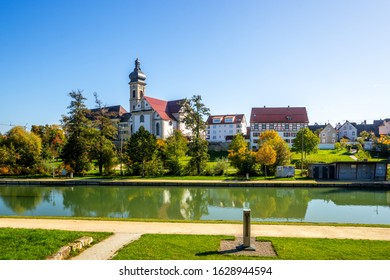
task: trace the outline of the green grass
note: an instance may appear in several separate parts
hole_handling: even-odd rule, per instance
[[[43,260],[55,253],[62,247],[84,236],[89,236],[93,237],[93,243],[97,243],[109,236],[112,233],[79,232],[54,230],[29,229],[0,228],[0,260]]]
[[[145,234],[138,240],[133,242],[121,249],[114,258],[116,260],[229,260],[252,259],[291,260],[390,260],[390,241],[353,240],[347,239],[293,238],[262,237],[257,239],[263,241],[271,241],[278,257],[266,257],[238,256],[218,253],[219,245],[221,240],[234,240],[233,236],[213,235],[173,235]]]
[[[318,150],[318,152],[314,154],[310,154],[306,156],[306,160],[310,162],[319,162],[328,163],[340,161],[353,161],[355,160],[350,157],[350,155],[347,151],[343,150],[338,152],[335,150]],[[299,153],[293,153],[292,156],[292,160],[300,160],[301,158],[301,154]]]

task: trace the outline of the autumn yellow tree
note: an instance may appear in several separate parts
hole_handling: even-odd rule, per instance
[[[272,146],[270,144],[266,143],[256,152],[256,161],[263,165],[264,167],[265,175],[267,178],[267,167],[274,164],[276,161],[276,152]]]
[[[241,134],[237,134],[233,139],[229,147],[229,151],[228,158],[230,161],[231,165],[237,168],[239,174],[252,174],[256,172],[256,164],[255,153],[248,148],[248,143],[246,143],[244,138]]]
[[[270,145],[275,151],[276,153],[276,159],[274,163],[268,166],[272,172],[276,172],[276,166],[281,166],[286,165],[290,163],[291,155],[290,149],[289,148],[287,144],[279,135],[276,131],[272,130],[267,130],[260,134],[259,140],[259,144],[260,146],[261,147],[266,144]]]

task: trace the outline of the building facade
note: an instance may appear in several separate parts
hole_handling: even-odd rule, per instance
[[[338,128],[338,140],[345,139],[353,142],[357,140],[357,129],[353,124],[348,121],[345,122],[345,123]]]
[[[130,100],[129,98],[131,116],[130,121],[130,129],[131,133],[136,133],[141,126],[158,138],[165,139],[171,135],[175,129],[182,130],[183,134],[188,135],[190,131],[184,126],[183,119],[184,115],[182,111],[182,104],[185,99],[171,101],[167,101],[146,96],[146,75],[141,71],[139,59],[135,59],[135,67],[129,76],[130,80],[129,84],[130,92]]]
[[[281,107],[269,108],[265,107],[259,108],[252,108],[250,120],[250,145],[253,150],[257,150],[259,148],[258,143],[260,134],[267,130],[275,130],[280,136],[283,139],[291,146],[296,136],[296,133],[301,129],[307,127],[309,122],[306,109],[305,107]]]
[[[235,135],[240,134],[246,135],[247,130],[247,126],[246,119],[244,114],[233,114],[229,115],[214,115],[209,117],[206,123],[207,124],[206,129],[206,139],[210,142],[230,142]]]
[[[335,144],[338,140],[338,134],[335,128],[330,124],[328,124],[318,135],[320,140],[319,145],[318,145],[320,149],[334,149],[334,146]]]

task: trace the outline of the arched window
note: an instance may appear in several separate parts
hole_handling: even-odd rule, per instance
[[[143,91],[140,91],[140,96],[142,99],[143,95]]]
[[[156,136],[160,136],[160,123],[156,123]]]
[[[143,123],[144,121],[144,115],[141,115],[140,118],[140,122]]]
[[[133,94],[133,98],[135,98],[136,93],[134,89],[132,93]]]

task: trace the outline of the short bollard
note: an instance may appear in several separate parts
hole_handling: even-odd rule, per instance
[[[250,216],[251,210],[249,209],[244,209],[243,212],[243,244],[238,246],[237,247],[238,250],[244,250],[251,251],[255,251],[255,247],[251,245],[251,229]]]

